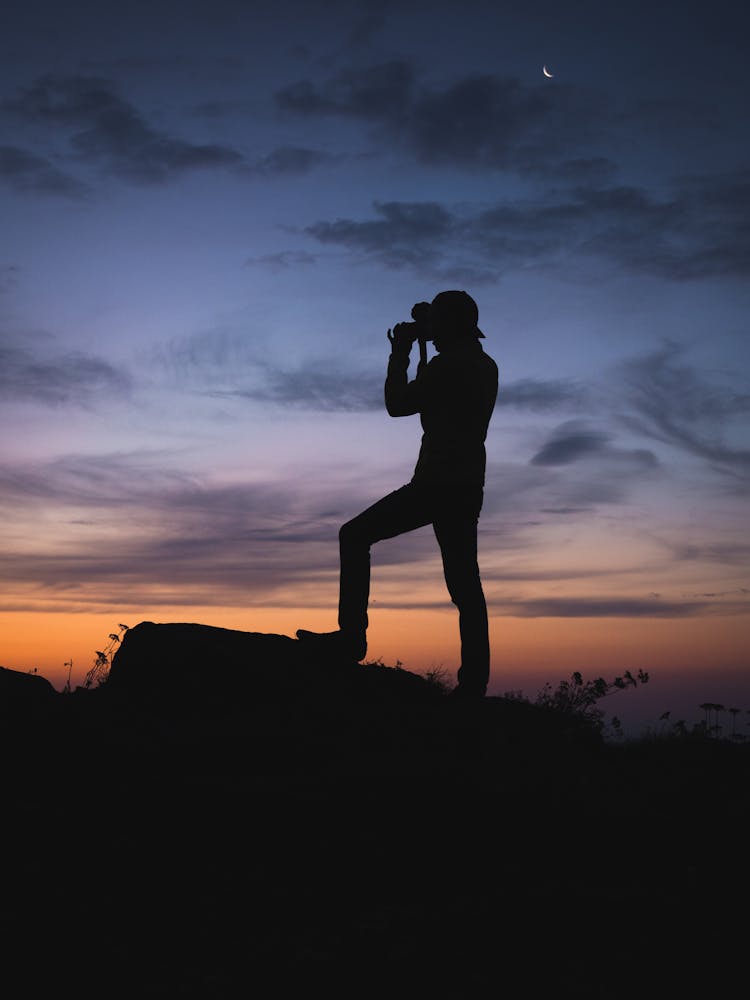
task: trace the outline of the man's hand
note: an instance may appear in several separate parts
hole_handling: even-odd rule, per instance
[[[416,325],[412,323],[399,323],[394,326],[393,330],[389,329],[386,333],[394,352],[401,352],[409,355],[412,345],[416,338]]]

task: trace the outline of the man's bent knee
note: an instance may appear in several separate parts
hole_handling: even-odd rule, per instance
[[[367,546],[369,544],[356,517],[342,525],[339,531],[339,543],[342,548],[347,548],[358,547],[363,545]]]

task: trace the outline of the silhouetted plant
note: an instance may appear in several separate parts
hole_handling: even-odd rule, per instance
[[[388,666],[384,662],[382,656],[375,658],[362,661],[362,667],[384,667]],[[398,659],[394,665],[393,669],[402,669],[403,665],[401,661]]]
[[[648,728],[645,739],[664,741],[679,739],[705,739],[707,734],[707,728],[704,720],[689,725],[685,719],[681,719],[671,722],[671,711],[665,711],[659,718],[656,729]]]
[[[71,694],[71,676],[73,664],[72,657],[70,660],[64,662],[63,666],[68,667],[68,672],[65,684],[62,693],[65,694]]]
[[[731,737],[732,741],[737,741],[738,735],[736,732],[736,718],[741,710],[737,708],[729,708],[728,710],[732,718],[732,728]]]
[[[723,704],[714,703],[713,707],[714,711],[714,726],[716,738],[720,738],[722,726],[719,720],[720,718],[720,713],[724,712],[725,708]]]
[[[451,684],[448,676],[448,672],[443,666],[437,666],[425,671],[424,676],[429,685],[435,688],[442,693],[446,693],[451,689]]]
[[[608,726],[610,731],[609,736],[614,739],[620,741],[624,740],[624,736],[625,736],[621,721],[618,716],[613,715],[609,721]]]
[[[96,650],[94,664],[87,674],[83,686],[87,689],[94,685],[98,687],[104,684],[108,678],[111,665],[111,658],[115,649],[121,641],[121,635],[130,628],[126,624],[119,624],[120,633],[109,633],[108,642],[103,650]]]
[[[706,702],[699,706],[705,713],[705,728],[706,734],[716,739],[720,738],[721,730],[721,726],[719,720],[719,714],[726,710],[723,704]],[[713,714],[713,722],[712,719],[712,712]]]
[[[669,725],[670,711],[664,712],[659,718],[659,723],[663,723],[657,732],[650,732],[651,738],[689,737],[699,739],[726,740],[732,742],[744,742],[747,736],[737,732],[737,717],[743,710],[736,708],[727,708],[720,703],[705,702],[698,706],[704,713],[704,718],[689,725],[686,720],[680,719]],[[722,737],[723,728],[720,722],[720,713],[727,711],[732,716],[732,729],[728,736]]]
[[[635,676],[628,670],[621,676],[616,676],[610,683],[601,677],[585,681],[580,672],[573,672],[570,681],[561,681],[555,689],[547,682],[538,694],[535,704],[582,718],[599,729],[603,727],[604,711],[597,706],[600,700],[618,691],[649,682],[649,674],[640,669]]]

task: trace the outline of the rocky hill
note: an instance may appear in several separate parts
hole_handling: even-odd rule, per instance
[[[288,995],[335,990],[356,996],[393,995],[620,997],[674,995],[742,972],[745,924],[734,915],[747,890],[748,748],[703,738],[609,746],[582,720],[501,697],[468,704],[451,698],[422,677],[384,665],[315,662],[289,637],[208,628],[200,625],[143,623],[128,632],[103,687],[61,695],[41,684],[0,674],[0,729],[4,767],[3,884],[0,919],[6,977],[21,975],[27,997],[69,990],[106,996],[213,997]]]

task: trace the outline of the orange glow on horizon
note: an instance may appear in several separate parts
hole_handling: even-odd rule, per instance
[[[674,677],[740,671],[747,668],[747,617],[718,615],[685,619],[569,618],[517,618],[506,616],[491,618],[492,664],[491,693],[498,694],[542,677],[554,682],[577,670],[594,675],[641,669]],[[325,630],[335,628],[335,609],[275,607],[167,606],[120,616],[106,612],[0,612],[0,665],[17,670],[36,670],[61,689],[67,675],[66,661],[73,660],[72,685],[81,684],[94,661],[95,651],[105,647],[109,633],[117,632],[120,620],[132,627],[142,620],[161,622],[195,622],[239,630],[292,635],[297,627]],[[371,608],[368,657],[392,665],[400,660],[405,668],[419,672],[442,667],[450,680],[454,678],[459,656],[458,620],[454,609],[398,610]]]

